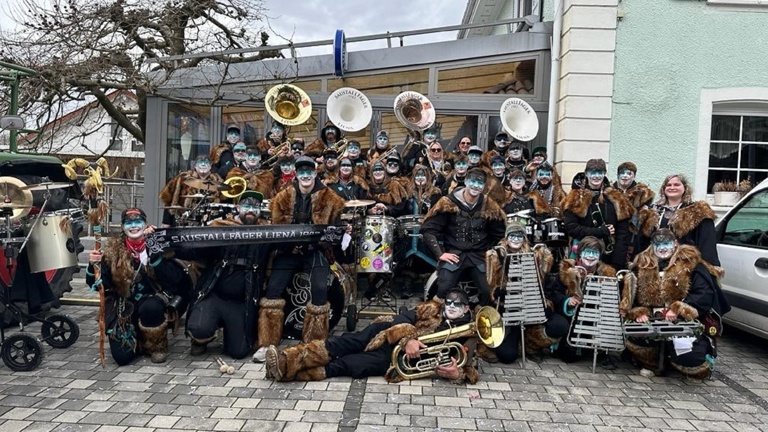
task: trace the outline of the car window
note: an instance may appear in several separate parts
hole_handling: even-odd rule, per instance
[[[749,198],[748,201],[725,221],[726,224],[722,243],[736,245],[745,246],[762,249],[768,249],[768,190],[763,190]]]

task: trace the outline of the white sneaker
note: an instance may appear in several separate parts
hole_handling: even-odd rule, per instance
[[[268,348],[269,347],[261,347],[254,353],[253,358],[253,362],[262,363],[266,362],[266,355]]]
[[[644,368],[640,370],[640,375],[647,378],[651,378],[656,376],[654,372],[651,370]]]

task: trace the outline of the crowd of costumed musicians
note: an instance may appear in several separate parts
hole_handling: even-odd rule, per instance
[[[334,92],[327,101],[328,121],[312,141],[291,135],[289,130],[310,120],[312,102],[297,85],[277,85],[266,94],[265,107],[274,122],[264,138],[248,143],[239,124],[226,126],[226,140],[190,162],[191,169],[171,178],[160,192],[163,220],[153,224],[141,208],[127,208],[121,215],[122,234],[89,253],[88,285],[99,284],[104,294],[101,335],[117,365],[127,365],[143,354],[160,364],[168,358],[169,332],[184,332],[193,357],[214,349],[229,357],[264,362],[267,380],[318,380],[339,376],[384,376],[390,382],[434,376],[457,383],[478,382],[477,360],[504,363],[553,356],[565,362],[592,361],[592,368],[614,369],[618,360],[632,363],[644,377],[656,376],[675,371],[692,378],[708,378],[714,368],[722,315],[730,309],[718,285],[722,272],[717,254],[713,211],[705,201],[692,201],[693,189],[683,175],[671,174],[652,187],[636,180],[645,168],[625,160],[610,170],[603,159],[590,159],[572,181],[567,194],[544,146],[530,148],[539,126],[531,106],[519,99],[508,99],[500,108],[501,128],[484,151],[470,136],[452,137],[452,148],[444,147],[431,102],[418,92],[403,92],[395,98],[394,114],[408,132],[402,143],[392,143],[386,130],[376,131],[371,144],[344,137],[369,126],[372,108],[365,94],[349,87]],[[420,297],[417,307],[380,315],[362,329],[356,328],[358,309],[381,303],[389,305],[411,297]],[[349,332],[329,335],[345,314]]]

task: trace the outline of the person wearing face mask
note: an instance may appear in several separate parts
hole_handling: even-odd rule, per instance
[[[414,166],[418,164],[427,165],[427,161],[430,144],[426,143],[439,143],[438,138],[439,135],[437,127],[433,126],[422,133],[414,130],[409,130],[409,134],[405,145],[402,150],[402,173],[409,176]]]
[[[532,251],[527,239],[524,225],[512,223],[506,227],[505,237],[492,249],[486,251],[486,259],[487,279],[492,291],[492,303],[496,302],[503,291],[504,274],[507,270],[504,266],[508,254],[528,253]],[[568,330],[568,323],[566,319],[555,312],[552,306],[548,304],[545,310],[547,320],[545,324],[528,326],[525,330],[525,340],[526,354],[538,354],[559,342],[561,337],[566,335]],[[506,327],[504,340],[501,345],[492,351],[479,347],[478,355],[484,354],[484,358],[494,360],[490,353],[495,354],[496,360],[505,364],[513,363],[517,359],[520,339],[520,327]],[[550,271],[553,264],[553,258],[551,253],[547,248],[539,247],[534,250],[537,274],[542,284],[546,282],[546,276]]]
[[[680,245],[674,233],[664,227],[651,235],[651,245],[636,257],[631,266],[633,277],[627,282],[631,289],[622,290],[620,310],[626,320],[644,323],[654,320],[663,320],[671,322],[698,320],[706,325],[703,334],[683,340],[656,341],[635,337],[626,338],[626,347],[638,363],[642,366],[641,375],[648,377],[664,374],[665,362],[658,361],[663,343],[669,365],[686,376],[699,379],[708,378],[715,366],[716,350],[716,341],[720,331],[716,325],[711,326],[707,323],[719,322],[721,316],[731,309],[720,288],[718,280],[723,272],[703,259],[697,249],[690,245]],[[678,347],[685,343],[690,351],[678,354]]]
[[[316,139],[305,148],[304,155],[315,159],[319,162],[323,152],[327,148],[336,148],[337,142],[343,138],[341,130],[336,126],[332,122],[328,121],[320,132],[320,137]]]
[[[494,177],[498,180],[501,186],[505,189],[509,189],[509,179],[507,175],[507,171],[506,166],[504,160],[502,156],[494,156],[490,161],[490,167]]]
[[[566,195],[560,183],[560,178],[555,169],[548,162],[544,161],[538,166],[533,180],[529,187],[529,197],[533,203],[535,211],[536,217],[541,220],[551,217],[561,217],[561,210],[562,202]]]
[[[464,187],[465,183],[466,175],[469,169],[469,163],[466,155],[461,154],[455,157],[453,170],[441,187],[441,191],[443,195],[447,195],[458,187]]]
[[[657,201],[651,205],[643,207],[638,213],[638,223],[641,233],[639,241],[640,250],[644,250],[649,244],[651,234],[658,228],[669,228],[676,236],[680,243],[695,246],[700,252],[703,259],[714,266],[721,266],[717,250],[717,236],[714,223],[716,216],[711,207],[704,201],[692,201],[693,190],[685,177],[679,174],[666,176],[660,188]]]
[[[257,143],[257,147],[264,157],[270,157],[274,155],[277,148],[287,140],[287,138],[285,126],[277,122],[273,122],[272,126],[268,134]]]
[[[198,280],[186,322],[186,333],[191,339],[191,355],[196,356],[204,354],[209,343],[215,339],[217,330],[223,327],[223,353],[239,360],[249,355],[255,342],[257,316],[256,303],[259,299],[264,279],[264,268],[271,249],[269,245],[261,244],[234,244],[226,246],[196,249],[182,252],[185,259],[205,259],[216,264],[207,266]],[[260,213],[263,195],[256,191],[247,190],[239,198],[236,208],[237,214],[234,219],[215,220],[211,226],[261,225],[266,223]]]
[[[226,129],[226,133],[225,142],[218,144],[212,148],[209,157],[212,164],[212,170],[222,178],[225,178],[228,171],[237,165],[233,153],[233,148],[238,142],[242,142],[242,136],[240,127],[234,124],[230,124]]]
[[[367,166],[367,162],[361,155],[361,146],[359,141],[354,140],[350,140],[347,146],[345,155],[351,160],[355,168],[355,173],[360,176],[365,175]]]
[[[149,254],[146,245],[146,235],[154,232],[155,227],[147,224],[146,212],[138,208],[128,208],[121,213],[122,232],[120,236],[107,239],[103,250],[89,251],[89,265],[86,271],[86,282],[90,287],[96,284],[93,265],[100,262],[100,279],[106,295],[106,337],[109,341],[110,353],[117,364],[122,366],[130,363],[140,354],[149,354],[153,363],[164,363],[167,357],[169,300],[175,296],[189,296],[184,269],[162,254]],[[179,315],[183,314],[183,310],[178,310]]]
[[[527,210],[534,211],[533,201],[528,195],[526,182],[524,174],[520,169],[513,169],[509,174],[509,193],[503,209],[506,214],[512,214]]]
[[[181,198],[184,196],[188,196],[201,193],[199,189],[186,185],[183,181],[191,178],[196,179],[209,180],[215,183],[222,183],[223,179],[217,174],[212,172],[212,165],[210,160],[207,155],[200,155],[195,160],[193,170],[185,171],[170,180],[164,187],[159,195],[160,201],[166,206],[178,206],[186,208],[193,208],[197,204],[194,198]],[[176,216],[169,209],[164,209],[162,223],[164,227],[171,227],[176,225]],[[210,192],[208,202],[220,202],[222,197],[219,192]]]
[[[481,166],[483,151],[479,146],[471,146],[467,154],[467,159],[469,163],[469,169],[475,168]]]
[[[545,296],[553,311],[565,318],[570,322],[575,313],[576,308],[584,300],[578,295],[583,291],[582,286],[585,276],[590,275],[612,277],[616,277],[616,269],[600,260],[605,248],[603,241],[593,236],[586,236],[577,245],[575,259],[562,259],[556,280],[549,281],[545,286]],[[572,347],[567,343],[559,343],[555,352],[556,356],[568,363],[580,360],[582,353],[577,349]],[[607,369],[615,368],[615,364],[607,355],[601,363]]]
[[[387,132],[382,130],[377,133],[374,144],[369,150],[366,158],[368,164],[369,164],[377,160],[385,154],[390,148],[390,144]]]
[[[302,271],[310,275],[310,300],[307,304],[303,322],[302,341],[324,340],[328,336],[329,326],[330,304],[328,300],[328,280],[330,272],[330,264],[325,252],[331,253],[326,244],[300,244],[287,242],[276,247],[276,252],[272,262],[271,274],[266,287],[266,294],[260,303],[260,313],[258,334],[259,348],[254,355],[254,361],[263,361],[269,345],[278,345],[283,333],[285,301],[282,296],[286,288],[297,273]],[[338,223],[345,204],[344,200],[317,178],[316,164],[312,158],[303,155],[295,161],[296,178],[291,186],[277,194],[270,202],[270,211],[273,224],[304,224],[329,225]]]
[[[535,177],[537,170],[541,164],[547,161],[547,152],[545,147],[538,146],[540,147],[535,147],[532,151],[532,156],[531,160],[525,167],[524,171],[529,177],[532,182]]]
[[[485,274],[485,252],[503,238],[505,230],[505,215],[500,207],[492,200],[485,197],[483,193],[487,175],[482,169],[476,168],[468,172],[465,187],[456,189],[448,195],[441,198],[430,210],[425,217],[421,232],[424,242],[438,260],[437,297],[444,298],[447,291],[458,283],[462,273],[468,272],[478,291],[481,306],[490,305],[490,291]],[[443,239],[442,245],[438,239]]]
[[[368,185],[369,189],[369,199],[376,201],[375,205],[368,209],[368,214],[375,215],[379,215],[398,216],[402,214],[405,208],[405,201],[408,195],[406,190],[400,181],[393,181],[388,175],[385,164],[380,160],[371,165]]]
[[[294,158],[298,158],[300,156],[304,155],[305,144],[303,138],[295,138],[291,144],[291,146],[290,150],[294,157]]]
[[[518,170],[524,171],[527,161],[525,155],[527,151],[522,142],[512,139],[509,149],[506,156],[506,165],[509,170],[520,169]]]
[[[384,162],[386,173],[390,180],[399,183],[406,192],[410,187],[411,180],[402,173],[402,164],[400,156],[396,151],[387,156]]]
[[[624,162],[617,167],[617,179],[612,185],[613,188],[622,192],[636,211],[630,222],[630,242],[628,250],[628,262],[631,262],[635,255],[640,252],[640,240],[638,222],[639,210],[646,206],[651,204],[655,195],[646,184],[635,182],[635,178],[637,171],[637,166],[631,162]]]
[[[630,238],[629,223],[635,211],[631,204],[621,192],[611,187],[606,177],[606,163],[601,159],[590,159],[585,166],[586,179],[582,188],[573,188],[562,202],[565,232],[577,242],[587,236],[593,236],[603,241],[606,247],[600,259],[620,270],[627,268],[627,254]]]
[[[233,177],[241,177],[246,180],[246,189],[256,191],[264,191],[263,196],[266,199],[270,199],[273,195],[273,186],[275,179],[275,175],[271,170],[263,169],[261,164],[262,154],[256,146],[247,147],[246,154],[246,160],[237,167],[230,170],[227,176],[227,180]]]
[[[343,157],[339,162],[338,176],[334,179],[324,178],[324,183],[346,201],[367,199],[369,193],[369,189],[365,180],[361,177],[354,173],[354,167],[352,162],[348,157]]]
[[[404,380],[391,365],[392,353],[396,345],[403,347],[404,355],[413,360],[420,358],[420,350],[426,346],[418,341],[418,337],[470,323],[471,317],[467,295],[458,287],[447,292],[446,300],[432,300],[421,303],[414,309],[384,320],[379,319],[360,331],[331,337],[326,340],[300,344],[285,348],[270,346],[267,352],[267,378],[277,381],[312,381],[344,376],[359,378],[383,375],[388,382],[400,382]],[[437,376],[454,384],[475,383],[480,379],[471,359],[475,338],[455,340],[464,344],[470,356],[464,367],[458,368],[455,357],[449,365],[438,366],[435,371]]]
[[[490,150],[483,155],[482,160],[483,165],[490,168],[492,163],[492,159],[498,156],[502,157],[502,162],[507,156],[510,143],[510,139],[507,133],[502,131],[496,134],[492,143],[492,146],[489,146]]]
[[[292,155],[291,156],[279,158],[275,164],[272,170],[275,176],[275,177],[272,189],[273,191],[272,196],[276,195],[282,191],[291,187],[296,176],[295,161]]]
[[[413,237],[403,237],[397,249],[397,261],[396,274],[402,277],[403,283],[401,294],[401,298],[406,299],[413,295],[420,274],[432,272],[436,264],[436,259],[420,238],[415,236],[420,231],[416,230]],[[418,215],[423,217],[437,202],[442,196],[440,189],[432,185],[431,172],[427,167],[417,164],[412,173],[408,186],[408,194],[403,215]]]
[[[318,166],[318,176],[325,185],[338,181],[339,169],[338,152],[334,149],[330,148],[323,151],[323,163]]]

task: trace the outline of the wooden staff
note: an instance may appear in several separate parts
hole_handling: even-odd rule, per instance
[[[103,284],[101,280],[101,262],[92,263],[95,282],[91,288],[99,292],[99,304],[98,323],[100,332],[99,335],[99,354],[102,367],[105,367],[105,360],[104,343],[106,335],[106,317],[105,319],[106,303],[105,294]],[[90,199],[89,203],[88,218],[94,233],[95,243],[94,249],[98,251],[102,250],[101,237],[101,222],[106,216],[108,211],[108,207],[105,201],[101,199]]]

